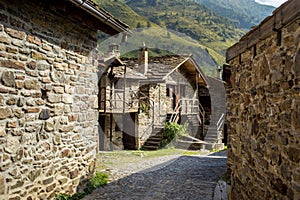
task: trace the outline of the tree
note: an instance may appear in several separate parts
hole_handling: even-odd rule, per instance
[[[136,28],[141,28],[142,26],[140,22],[138,22]]]
[[[170,32],[167,32],[167,38],[171,38],[171,36]]]
[[[148,5],[152,6],[156,6],[157,4],[157,0],[147,0]]]
[[[147,21],[147,27],[150,28],[151,26],[151,25],[150,21]]]

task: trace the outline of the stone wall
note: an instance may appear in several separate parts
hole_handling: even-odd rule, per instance
[[[290,0],[274,12],[273,16],[265,20],[260,26],[249,33],[236,45],[227,50],[227,61],[230,66],[225,66],[223,78],[227,81],[227,103],[228,109],[227,118],[229,139],[228,158],[228,164],[232,187],[229,199],[298,199],[300,195],[300,113],[300,21],[300,2],[296,0]]]
[[[96,32],[80,24],[61,16],[61,10],[56,12],[56,8],[43,1],[1,1],[0,6],[0,127],[0,199],[52,199],[56,193],[74,193],[80,181],[85,179],[93,170],[96,150],[98,129],[97,118],[97,69],[89,64],[88,54],[96,45]]]

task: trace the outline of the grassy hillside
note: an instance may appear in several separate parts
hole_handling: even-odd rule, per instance
[[[214,49],[199,42],[201,40],[195,40],[185,34],[173,32],[164,28],[156,29],[161,26],[166,27],[166,26],[161,24],[159,25],[149,19],[138,14],[126,4],[119,0],[95,0],[100,6],[109,12],[129,25],[134,32],[133,36],[129,38],[128,43],[120,45],[124,52],[120,51],[123,56],[131,57],[136,56],[135,50],[138,49],[144,42],[150,49],[150,56],[162,55],[168,52],[179,54],[192,54],[195,59],[204,72],[211,75],[215,74],[216,69],[217,65],[223,64],[225,59],[224,57],[224,53],[219,51],[215,51]],[[141,27],[141,28],[145,27],[145,30],[136,30],[137,25]],[[108,40],[101,45],[109,44]],[[117,41],[110,41],[110,43],[115,42],[119,42]],[[108,47],[103,46],[104,50]],[[228,45],[222,48],[224,50]],[[171,29],[177,30],[175,27]],[[131,50],[126,50],[129,48]]]
[[[275,7],[260,4],[255,2],[255,0],[192,0],[202,5],[204,5],[220,16],[231,19],[232,21],[236,26],[240,28],[249,29],[253,26],[257,25],[266,17],[270,15],[275,8]]]
[[[92,0],[96,3],[100,5],[100,7],[108,11],[109,12],[114,16],[129,25],[132,30],[138,26],[145,27],[149,26],[154,27],[158,27],[156,24],[152,23],[144,17],[140,15],[135,12],[127,5],[120,0]]]
[[[214,50],[216,52],[224,57],[226,49],[234,43],[245,33],[243,30],[236,28],[232,20],[221,17],[215,14],[205,6],[189,0],[130,0],[125,3],[132,8],[136,12],[151,21],[161,26],[180,32],[184,33],[196,40],[200,44]]]
[[[135,50],[144,43],[151,49],[150,55],[160,55],[168,52],[193,54],[199,65],[203,70],[209,74],[214,74],[218,65],[222,65],[225,61],[225,52],[227,48],[237,42],[241,36],[245,34],[246,30],[237,27],[247,28],[258,21],[262,19],[264,14],[255,16],[255,9],[267,10],[259,13],[269,13],[271,6],[262,6],[254,2],[254,0],[94,0],[100,6],[130,26],[131,30],[136,30],[136,28],[146,28],[141,31],[136,31],[127,44],[122,44],[122,46],[131,46],[131,51],[124,51],[125,56],[131,57],[135,55]],[[152,29],[160,27],[164,28],[163,31],[156,31]],[[254,11],[247,11],[250,6]],[[177,32],[174,35],[171,30]],[[154,42],[155,46],[151,46]]]
[[[192,54],[197,63],[205,73],[211,75],[215,75],[218,61],[220,62],[224,57],[213,50],[198,43],[198,42],[187,36],[179,35],[174,32],[169,31],[163,28],[150,28],[136,31],[133,31],[133,36],[127,40],[129,42],[123,43],[120,47],[120,52],[123,57],[136,57],[138,48],[142,46],[144,42],[150,50],[150,56],[154,56],[168,54],[185,54],[187,55]],[[111,37],[107,40],[103,41],[100,45],[100,49],[105,50],[109,44],[119,42],[120,38]]]

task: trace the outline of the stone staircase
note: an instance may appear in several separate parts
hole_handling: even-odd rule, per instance
[[[209,85],[210,86],[209,91],[211,99],[211,118],[210,125],[206,128],[208,129],[206,135],[204,139],[204,141],[208,143],[205,148],[209,150],[214,149],[219,149],[225,146],[222,143],[222,138],[219,137],[222,135],[223,127],[223,121],[226,117],[222,118],[221,119],[222,115],[225,115],[226,110],[226,105],[225,90],[223,82],[219,79],[208,77]],[[220,126],[220,130],[218,130],[218,126]]]
[[[207,132],[207,133],[205,137],[205,141],[210,144],[213,143],[215,143],[218,139],[217,131],[217,127],[214,125],[210,125],[209,127],[208,125]]]
[[[193,137],[203,140],[204,134],[204,124],[202,123],[203,121],[198,114],[189,114],[185,117],[190,127],[189,130],[188,134]]]
[[[187,115],[186,116],[186,117],[189,122],[193,127],[197,127],[201,126],[202,123],[201,122],[200,116],[196,114],[189,114]]]
[[[147,139],[142,148],[144,149],[151,150],[156,150],[160,148],[161,147],[161,143],[163,139],[163,127],[159,126],[158,127],[154,127],[153,131],[150,137]]]

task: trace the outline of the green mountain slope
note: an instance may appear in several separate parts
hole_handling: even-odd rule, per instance
[[[99,4],[100,7],[108,11],[109,12],[115,17],[121,20],[130,26],[131,30],[137,27],[138,26],[144,27],[151,26],[158,27],[158,26],[152,23],[144,17],[140,15],[135,12],[127,5],[120,0],[92,0],[96,3]]]
[[[253,26],[257,25],[265,18],[270,15],[275,8],[276,7],[264,5],[255,2],[255,0],[192,0],[202,5],[204,5],[220,16],[231,19],[235,23],[237,27],[246,29],[250,29]]]
[[[266,13],[272,13],[269,10],[270,6],[252,5],[253,0],[94,0],[101,7],[129,25],[131,29],[152,27],[149,29],[136,31],[129,41],[136,43],[124,44],[134,50],[141,46],[144,41],[152,50],[150,55],[156,55],[160,53],[166,53],[166,51],[156,51],[160,48],[175,53],[182,53],[193,54],[200,67],[209,74],[214,74],[216,70],[217,65],[222,65],[225,61],[225,52],[227,48],[239,40],[240,37],[246,33],[245,29],[236,28],[237,26],[244,27],[249,26],[262,19],[262,15],[253,16],[254,11],[248,11],[249,6],[254,9],[260,8],[267,9]],[[134,55],[134,51],[128,52],[123,53],[130,57]],[[164,27],[163,31],[156,31],[152,28]],[[174,34],[169,30],[173,30],[180,33]],[[151,46],[152,42],[156,45]]]
[[[207,47],[213,49],[224,57],[226,49],[234,43],[245,33],[243,30],[236,28],[232,20],[221,17],[217,15],[205,6],[189,0],[130,0],[125,3],[132,8],[136,12],[151,21],[164,27],[180,32],[184,33],[196,40],[202,45]]]
[[[154,56],[164,54],[167,52],[170,52],[178,54],[192,54],[195,59],[204,72],[211,75],[215,74],[217,65],[220,65],[224,63],[224,54],[220,53],[209,47],[204,45],[182,33],[173,33],[165,28],[156,29],[162,26],[150,21],[147,17],[142,16],[138,14],[126,4],[119,0],[93,0],[102,8],[106,10],[129,25],[134,32],[133,36],[129,38],[128,43],[121,45],[121,49],[136,49],[141,46],[144,41],[148,47],[155,50],[150,50],[150,56]],[[134,51],[126,51],[121,51],[121,55],[131,57],[135,55]],[[141,27],[141,28],[145,27],[145,30],[136,30],[137,25]],[[111,43],[118,41],[110,41]],[[103,47],[105,52],[105,44]],[[157,50],[159,49],[164,49],[161,51]],[[110,44],[108,41],[106,45]],[[150,26],[152,28],[146,28]]]

